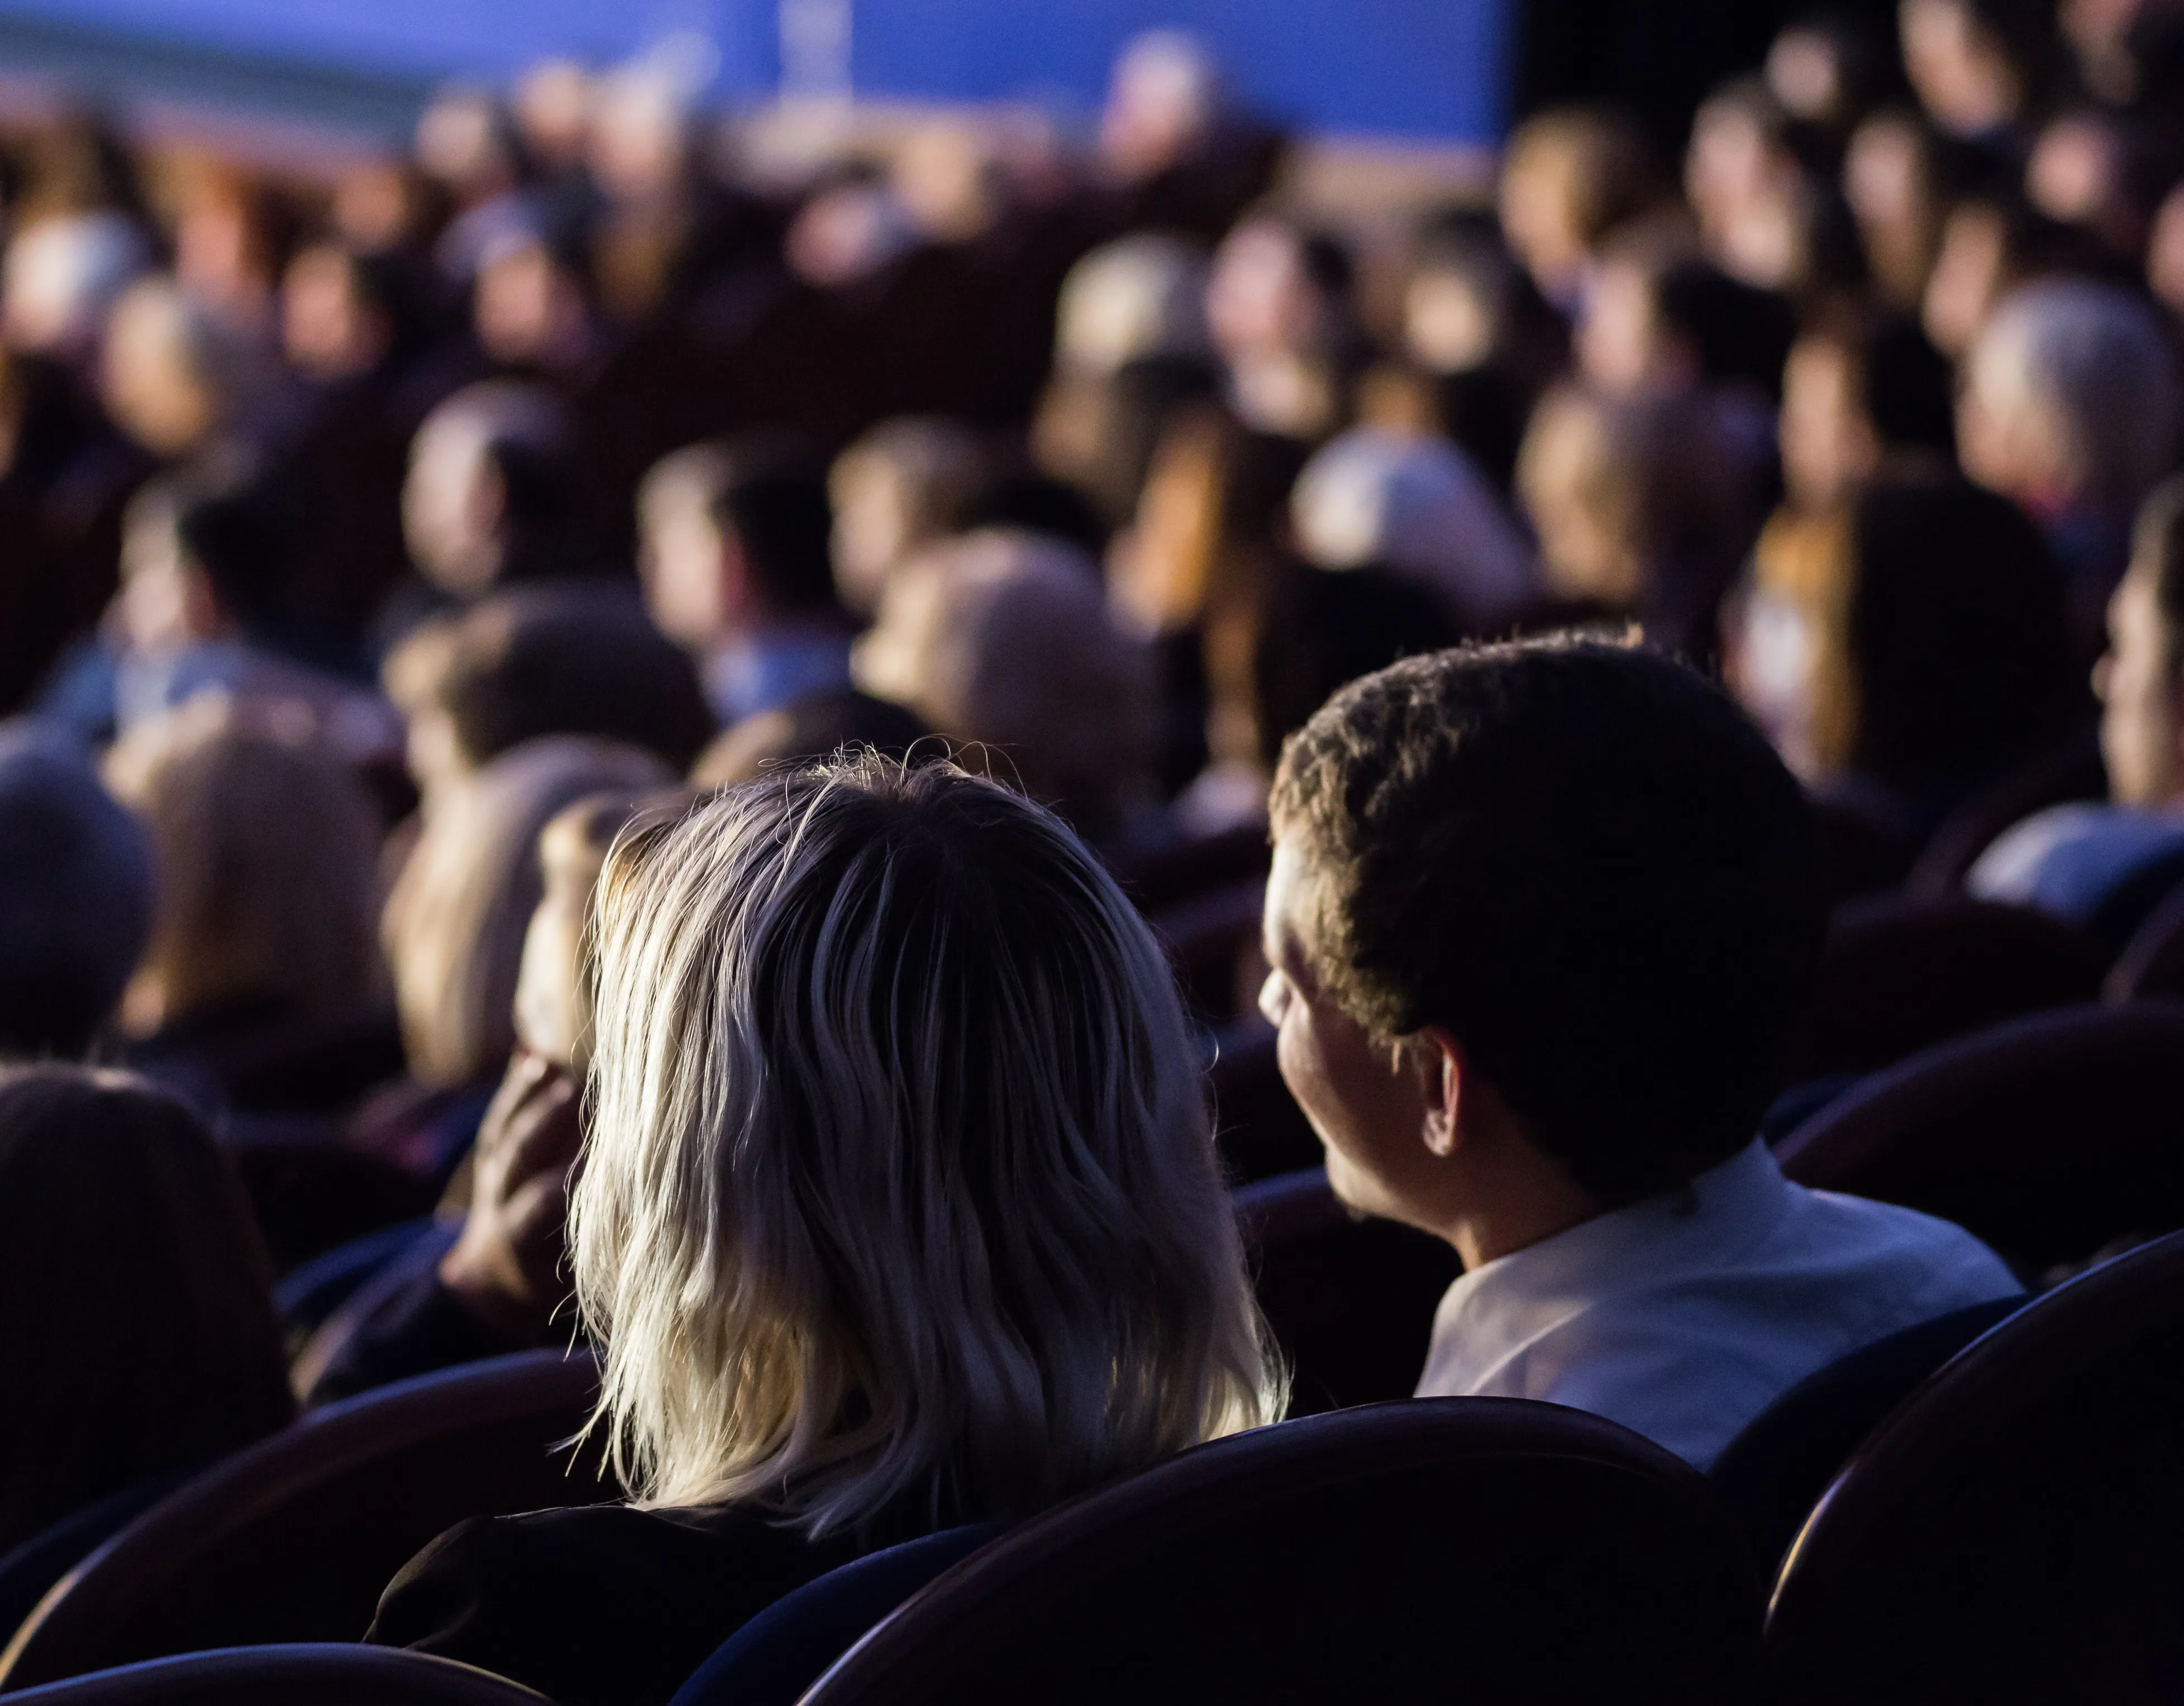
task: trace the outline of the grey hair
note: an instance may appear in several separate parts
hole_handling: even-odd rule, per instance
[[[2015,291],[1998,307],[1966,358],[1966,384],[1982,407],[2016,423],[2033,440],[2049,478],[2098,502],[2130,509],[2171,465],[2178,434],[2181,396],[2172,349],[2154,311],[2134,293],[2114,284],[2088,279],[2059,278],[2036,281]]]
[[[588,1149],[570,1215],[577,1299],[606,1353],[599,1413],[617,1470],[641,1505],[748,1503],[816,1537],[910,1514],[936,1522],[1025,1514],[1203,1439],[1277,1418],[1284,1386],[1248,1284],[1179,1002],[1157,945],[1111,878],[1057,818],[1010,792],[943,763],[909,769],[868,754],[744,784],[618,844],[594,899],[599,992]]]

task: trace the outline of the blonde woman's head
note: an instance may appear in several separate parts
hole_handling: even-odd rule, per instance
[[[1198,1072],[1173,981],[1151,935],[1096,860],[1057,818],[997,786],[940,763],[911,770],[869,755],[744,784],[617,845],[596,898],[599,984],[590,1143],[571,1209],[577,1298],[607,1353],[600,1417],[637,1498],[655,1506],[738,1501],[775,1511],[809,1533],[1021,1514],[1137,1469],[1193,1442],[1273,1419],[1282,1404],[1215,1160]]]
[[[248,703],[207,693],[133,729],[114,747],[106,765],[109,785],[143,824],[152,844],[157,899],[151,941],[123,1001],[128,1027],[146,1033],[218,1005],[270,1001],[300,1014],[333,1015],[357,1008],[381,992],[385,979],[373,929],[379,903],[377,814],[359,776],[320,738],[313,714],[301,704]]]
[[[423,1082],[447,1086],[472,1082],[499,1071],[515,1040],[514,1004],[526,934],[543,890],[538,846],[542,830],[562,809],[591,794],[610,791],[632,796],[668,787],[675,779],[660,759],[635,747],[591,736],[551,736],[529,740],[437,791],[425,809],[421,831],[387,903],[381,925],[411,1072]]]

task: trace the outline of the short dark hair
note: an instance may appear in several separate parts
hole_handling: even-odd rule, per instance
[[[1276,834],[1300,843],[1319,889],[1312,962],[1334,1003],[1383,1039],[1444,1025],[1525,1124],[1531,1140],[1596,1194],[1619,1203],[1680,1183],[1747,1144],[1781,1079],[1825,925],[1820,856],[1803,794],[1766,740],[1718,687],[1663,656],[1602,641],[1558,636],[1414,657],[1351,685],[1324,706],[1284,750],[1271,803]]]
[[[716,453],[691,464],[690,473],[702,482],[700,497],[715,525],[739,545],[748,572],[770,608],[783,614],[827,609],[836,603],[831,551],[833,514],[824,464],[793,442],[777,442],[770,436],[755,436],[710,446]]]

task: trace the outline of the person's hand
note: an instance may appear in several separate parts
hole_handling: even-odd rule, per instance
[[[440,1279],[472,1313],[510,1345],[527,1347],[543,1342],[568,1288],[561,1270],[568,1192],[580,1145],[581,1086],[562,1067],[519,1047],[483,1119],[476,1142],[471,1205],[461,1235],[440,1265]]]

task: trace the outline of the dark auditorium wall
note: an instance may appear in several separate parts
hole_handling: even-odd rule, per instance
[[[1624,108],[1669,144],[1680,144],[1698,100],[1724,77],[1758,65],[1777,28],[1793,19],[1824,12],[1867,18],[1886,30],[1894,28],[1895,0],[1838,0],[1836,4],[1815,5],[1813,0],[1524,0],[1516,28],[1514,113],[1518,116],[1568,100],[1605,101]]]

